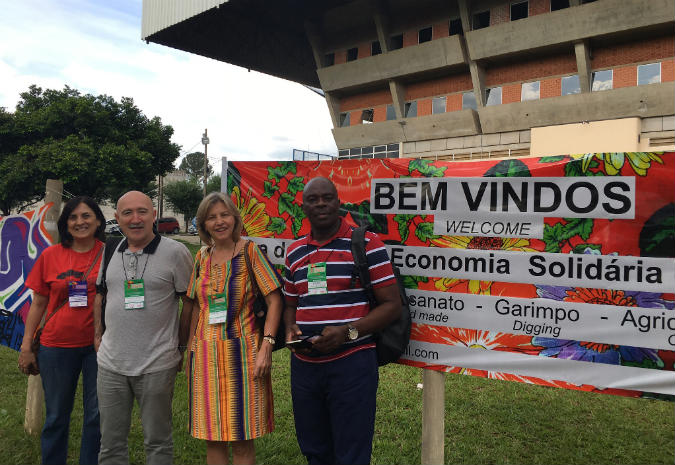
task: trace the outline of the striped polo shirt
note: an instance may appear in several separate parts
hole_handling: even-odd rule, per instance
[[[320,335],[325,326],[334,325],[343,325],[361,318],[369,312],[370,308],[366,291],[362,288],[354,262],[351,250],[351,241],[352,227],[341,217],[341,226],[333,237],[322,243],[315,241],[310,234],[292,243],[287,250],[284,281],[284,292],[288,303],[297,305],[296,322],[304,335]],[[384,243],[373,232],[365,232],[366,250],[372,285],[375,289],[396,284],[392,268]],[[315,351],[307,355],[295,354],[299,359],[311,362],[325,362],[344,357],[359,350],[373,348],[375,344],[372,335],[362,335],[355,341],[346,342],[337,350],[329,354],[321,354]],[[327,292],[322,294],[308,294],[308,265],[326,262]]]

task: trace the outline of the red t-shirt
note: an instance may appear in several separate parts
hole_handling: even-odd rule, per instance
[[[98,240],[90,251],[82,253],[74,251],[59,244],[51,246],[41,253],[24,285],[40,295],[48,296],[47,315],[49,319],[44,328],[41,337],[41,344],[50,347],[83,347],[93,344],[94,331],[93,316],[93,306],[95,294],[95,285],[100,265],[101,255],[97,257],[99,250],[105,245]],[[85,273],[91,267],[94,260],[93,267],[87,278],[87,307],[71,307],[67,301],[54,316],[49,317],[60,304],[68,298],[68,282],[82,280]]]

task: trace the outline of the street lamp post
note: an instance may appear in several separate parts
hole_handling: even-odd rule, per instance
[[[204,146],[204,168],[203,191],[203,195],[206,196],[207,192],[207,176],[208,164],[207,147],[209,143],[209,139],[207,134],[207,130],[206,128],[202,137],[202,143]]]

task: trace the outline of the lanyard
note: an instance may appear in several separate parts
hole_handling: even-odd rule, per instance
[[[126,268],[124,262],[124,255],[127,254],[130,256],[130,268],[135,268],[137,266],[131,267],[131,260],[135,260],[137,265],[138,257],[145,255],[142,250],[140,255],[138,255],[134,252],[126,252],[126,250],[123,254],[122,259],[123,268],[125,276],[125,281],[129,281]],[[142,280],[148,263],[149,261],[150,255],[148,254],[147,258],[142,271],[140,278],[137,278]],[[134,274],[134,279],[136,278]]]

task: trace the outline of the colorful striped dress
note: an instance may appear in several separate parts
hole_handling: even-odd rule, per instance
[[[198,323],[189,354],[190,366],[189,389],[189,431],[194,438],[216,441],[233,441],[255,439],[274,430],[273,413],[273,400],[270,376],[254,379],[254,368],[259,345],[262,341],[262,328],[258,327],[252,308],[254,299],[243,251],[230,261],[220,265],[211,264],[210,250],[203,248],[196,256],[188,296],[198,300],[200,314]],[[266,258],[255,243],[249,242],[245,246],[251,260],[251,265],[260,290],[265,295],[280,287],[280,283]],[[227,304],[227,323],[209,324],[209,296],[224,292]]]

